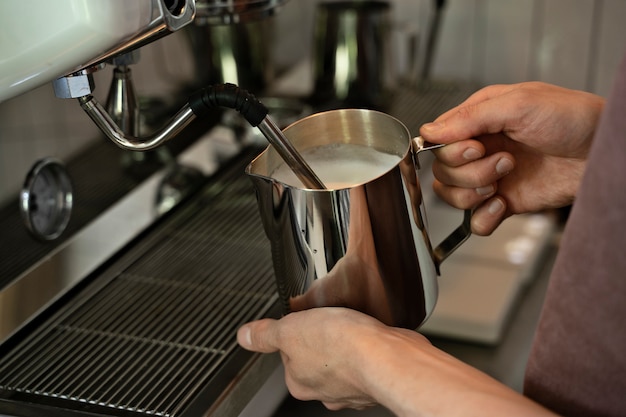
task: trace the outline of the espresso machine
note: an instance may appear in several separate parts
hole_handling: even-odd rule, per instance
[[[273,75],[265,38],[273,16],[280,12],[286,0],[33,0],[0,4],[0,21],[7,36],[0,37],[0,102],[24,94],[41,85],[53,84],[55,100],[67,100],[76,106],[76,116],[92,120],[101,132],[97,141],[68,161],[48,157],[35,163],[16,199],[0,211],[0,416],[220,416],[270,416],[287,395],[278,354],[255,355],[238,347],[234,336],[240,324],[263,317],[278,317],[284,312],[277,292],[270,244],[265,237],[253,185],[243,171],[267,144],[252,140],[247,125],[227,110],[213,107],[197,115],[188,99],[209,84],[232,82],[262,96]],[[194,82],[178,86],[167,104],[155,104],[136,94],[134,82],[148,47],[181,36],[193,52]],[[477,86],[437,81],[399,86],[385,111],[406,123],[413,134],[420,126],[465,99]],[[298,64],[280,83],[288,95],[312,80],[311,71]],[[499,340],[506,314],[487,314],[490,326],[478,342]],[[101,103],[93,93],[100,73],[112,72],[106,100]],[[498,281],[507,295],[518,290],[518,269],[510,268],[510,276]],[[429,323],[443,323],[449,336],[449,317],[435,312]],[[289,117],[301,118],[310,110],[290,106]],[[455,298],[449,302],[440,296],[439,307],[466,305]],[[446,214],[439,220],[444,231],[450,222],[443,206],[432,212]],[[305,97],[321,111],[327,104]],[[458,334],[469,326],[453,321]],[[507,312],[515,297],[504,297]],[[502,249],[510,239],[507,235],[497,243]],[[517,238],[523,221],[511,233]],[[440,328],[432,324],[431,334],[439,334]],[[467,263],[478,264],[470,253]],[[456,269],[469,270],[461,262]]]
[[[67,162],[48,157],[35,163],[16,202],[1,208],[0,317],[0,416],[54,415],[59,416],[229,416],[258,415],[264,404],[281,401],[287,393],[279,377],[280,358],[275,355],[254,355],[239,348],[235,339],[236,328],[250,320],[281,315],[273,278],[269,244],[264,239],[252,185],[244,175],[244,166],[260,151],[259,144],[241,145],[241,131],[223,123],[226,111],[218,106],[197,116],[187,101],[190,91],[204,85],[182,86],[178,96],[146,128],[144,106],[133,88],[133,71],[142,63],[142,48],[176,32],[210,33],[206,28],[250,24],[261,25],[279,11],[285,0],[69,0],[2,3],[0,13],[7,36],[0,43],[0,102],[52,82],[57,100],[75,99],[78,118],[88,115],[102,133],[102,138]],[[113,69],[106,102],[101,104],[93,94],[97,73]],[[131,171],[121,160],[140,160],[153,152],[153,161]],[[205,82],[214,74],[195,77]]]

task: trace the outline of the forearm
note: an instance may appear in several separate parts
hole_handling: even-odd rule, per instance
[[[432,416],[467,416],[471,415],[490,416],[554,416],[551,412],[485,374],[441,351],[416,334],[412,335],[408,330],[388,329],[359,353],[368,358],[354,358],[360,365],[360,377],[372,397],[399,417]]]
[[[244,326],[238,331],[238,340],[243,347],[260,352],[280,351],[284,361],[286,383],[293,396],[302,400],[320,400],[330,409],[359,408],[379,404],[401,417],[472,416],[554,416],[550,412],[488,376],[432,346],[428,340],[415,331],[388,327],[368,316],[349,309],[327,307],[292,313],[279,320],[264,319]]]

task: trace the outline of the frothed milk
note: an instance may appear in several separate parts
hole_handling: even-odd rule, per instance
[[[332,144],[306,150],[300,153],[304,159],[328,189],[342,189],[365,183],[384,174],[396,165],[401,158],[400,156],[381,152],[366,146],[350,144]],[[299,188],[305,188],[303,184],[286,164],[282,164],[271,174],[272,178],[291,186]]]

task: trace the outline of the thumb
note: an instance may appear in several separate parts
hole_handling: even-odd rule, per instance
[[[277,321],[272,319],[263,319],[245,324],[238,329],[237,334],[237,341],[241,347],[247,350],[264,353],[269,353],[277,351],[278,349],[276,345],[276,327]]]
[[[420,134],[425,140],[435,143],[448,143],[477,137],[482,135],[502,132],[512,117],[506,111],[502,104],[497,103],[501,100],[494,99],[487,102],[483,102],[478,104],[464,105],[456,108],[454,112],[448,115],[444,118],[438,118],[435,122],[424,124],[420,129]]]
[[[520,109],[517,101],[512,99],[509,94],[517,89],[516,85],[495,85],[482,89],[470,96],[467,100],[438,117],[434,122],[425,124],[420,129],[420,134],[425,140],[435,143],[448,143],[488,134],[500,133],[511,125],[516,126],[520,116]]]

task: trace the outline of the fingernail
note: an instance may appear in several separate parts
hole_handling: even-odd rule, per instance
[[[492,185],[487,185],[489,186],[480,187],[475,189],[476,193],[482,196],[486,196],[492,194],[495,190],[494,186]]]
[[[240,328],[239,333],[240,338],[239,339],[240,343],[242,343],[244,347],[248,347],[252,345],[251,335],[251,331],[249,326],[244,325]]]
[[[432,123],[427,123],[422,126],[422,130],[423,129],[429,132],[433,132],[442,128],[443,126],[441,123],[437,122],[430,122]]]
[[[474,148],[467,148],[463,153],[462,155],[465,160],[472,161],[477,159],[481,157],[482,155],[480,151]]]
[[[512,161],[506,158],[502,158],[497,162],[496,167],[496,172],[500,175],[505,175],[509,173],[513,168],[513,164]]]
[[[488,205],[488,213],[494,215],[500,212],[500,211],[504,209],[504,206],[501,200],[497,198],[494,198]]]

